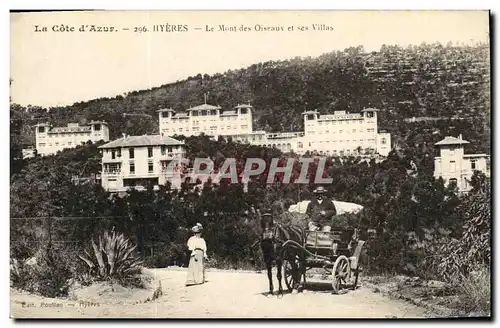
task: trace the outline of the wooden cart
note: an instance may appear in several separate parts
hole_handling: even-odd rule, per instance
[[[296,277],[301,277],[298,279],[306,279],[303,275],[298,274],[294,275],[294,269],[300,272],[306,272],[313,268],[322,268],[326,274],[331,275],[331,282],[334,294],[344,287],[356,288],[358,284],[359,274],[362,269],[360,262],[361,251],[365,242],[358,239],[358,231],[355,229],[334,229],[328,232],[320,231],[305,231],[305,236],[302,246],[293,240],[284,241],[282,250],[284,255],[283,269],[286,286],[290,291],[295,284]],[[292,266],[290,258],[287,254],[296,254],[295,261]]]

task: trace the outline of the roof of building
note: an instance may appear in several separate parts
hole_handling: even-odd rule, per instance
[[[233,108],[254,108],[249,104],[238,104],[238,105]]]
[[[267,133],[264,131],[251,131],[253,132],[243,133],[236,134],[220,135],[224,137],[230,137],[228,136],[235,137],[242,137],[251,136],[260,135],[264,135]]]
[[[176,111],[171,108],[164,108],[157,111],[158,112],[174,112]]]
[[[442,140],[436,143],[435,145],[439,146],[448,145],[456,145],[465,144],[469,144],[469,142],[460,138],[453,137],[451,136],[447,136]]]
[[[317,110],[312,111],[310,110],[308,111],[306,111],[302,113],[303,115],[306,114],[319,114]]]
[[[122,138],[112,141],[97,148],[109,148],[132,147],[147,146],[170,145],[180,145],[184,143],[180,141],[167,136],[155,135],[144,135],[140,136],[126,136]]]
[[[77,123],[68,123],[67,126],[63,127],[53,127],[47,132],[50,133],[57,133],[64,132],[68,133],[75,132],[86,132],[91,131],[91,125],[95,124],[99,124],[108,125],[108,123],[104,121],[90,121],[89,123],[84,125],[80,125]],[[47,126],[51,127],[52,126],[48,123],[39,123],[34,126]]]
[[[207,104],[204,104],[197,106],[187,109],[187,111],[202,110],[214,110],[221,109],[221,107],[211,105]]]
[[[466,158],[489,158],[490,156],[484,153],[480,153],[478,154],[464,154],[463,157]]]
[[[173,117],[172,115],[172,118],[189,118],[189,117],[188,113],[182,112],[178,112],[180,113],[176,113]]]
[[[233,110],[225,110],[227,111],[223,111],[221,115],[220,113],[220,116],[229,116],[238,115],[237,111]]]
[[[367,112],[376,111],[376,112],[380,111],[379,109],[375,108],[363,108],[365,109],[361,110],[361,112]]]

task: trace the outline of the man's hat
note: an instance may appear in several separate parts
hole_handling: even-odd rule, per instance
[[[326,193],[327,192],[325,188],[322,186],[318,186],[313,192],[313,193],[318,194]]]

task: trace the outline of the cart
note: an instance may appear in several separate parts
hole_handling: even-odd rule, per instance
[[[366,241],[358,240],[358,229],[339,229],[332,228],[330,232],[320,231],[305,231],[304,241],[302,245],[295,241],[289,240],[285,241],[282,246],[282,250],[284,255],[283,269],[286,287],[290,290],[296,284],[295,280],[297,276],[300,279],[305,279],[305,275],[298,274],[294,275],[294,268],[300,272],[305,273],[311,269],[316,268],[322,268],[326,274],[331,276],[331,282],[334,293],[336,293],[343,287],[350,287],[355,290],[358,284],[359,274],[362,269],[360,258],[363,246]],[[285,254],[296,254],[295,260],[297,262],[292,266],[291,257]]]

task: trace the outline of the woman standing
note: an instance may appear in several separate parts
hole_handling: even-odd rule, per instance
[[[201,237],[201,233],[203,229],[202,225],[198,222],[197,225],[192,228],[193,236],[188,239],[187,245],[190,251],[191,251],[187,277],[186,286],[201,284],[205,283],[205,275],[204,262],[207,258],[207,249],[205,240]]]

